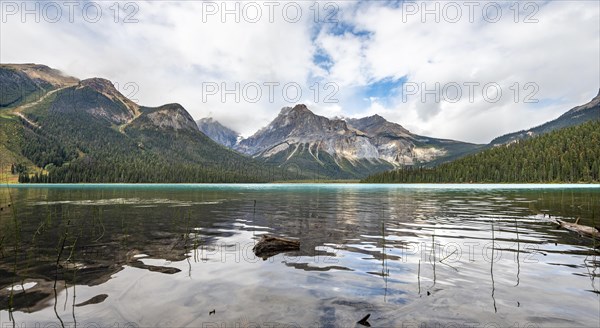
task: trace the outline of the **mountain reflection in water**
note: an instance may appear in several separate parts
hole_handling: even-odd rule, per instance
[[[600,188],[490,187],[330,185],[257,185],[209,186],[198,185],[98,186],[80,185],[0,189],[0,322],[23,326],[45,323],[67,326],[93,324],[102,325],[225,327],[259,326],[300,327],[352,327],[368,313],[371,325],[380,327],[453,325],[542,326],[600,326],[600,294],[598,249],[593,241],[559,229],[547,217],[581,218],[580,224],[599,226],[600,211]],[[301,241],[300,251],[282,253],[264,260],[255,257],[251,249],[263,234],[295,238]]]

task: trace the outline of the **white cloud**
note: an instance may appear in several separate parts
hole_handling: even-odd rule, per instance
[[[58,23],[36,22],[30,17],[23,24],[19,15],[3,17],[0,32],[0,62],[41,62],[81,78],[97,76],[108,78],[122,85],[131,81],[140,86],[135,97],[144,105],[154,106],[179,101],[196,119],[211,115],[247,136],[273,119],[282,106],[294,105],[283,100],[281,86],[289,82],[299,83],[303,93],[298,102],[305,102],[319,114],[330,116],[354,116],[378,113],[418,133],[477,142],[486,142],[498,135],[532,126],[551,119],[570,108],[588,101],[596,94],[599,87],[600,28],[599,3],[592,1],[554,1],[539,3],[538,24],[514,23],[510,8],[505,4],[503,18],[497,23],[486,23],[478,13],[471,24],[466,16],[457,23],[433,22],[430,15],[424,24],[416,15],[402,21],[402,8],[388,7],[386,2],[340,2],[337,18],[346,24],[344,29],[327,23],[315,25],[313,2],[300,2],[303,14],[297,23],[288,23],[280,10],[287,4],[282,2],[274,8],[273,23],[269,22],[267,8],[260,1],[263,17],[256,23],[234,21],[231,15],[224,24],[218,15],[208,15],[203,23],[204,2],[134,2],[140,9],[134,16],[138,23],[115,23],[111,3],[102,2],[104,15],[99,23],[88,23],[76,10],[75,23],[69,23],[65,17]],[[465,95],[456,103],[428,101],[423,103],[416,96],[404,101],[396,93],[385,99],[366,100],[365,85],[385,79],[397,79],[404,76],[412,83],[425,83],[429,89],[437,82],[441,84],[472,82],[497,82],[503,89],[503,98],[496,103],[486,102],[479,92],[471,103]],[[202,100],[202,82],[226,83],[230,89],[238,82],[243,86],[252,83],[279,82],[273,102],[269,101],[266,87],[262,87],[263,97],[257,103],[222,101],[218,95]],[[545,101],[536,105],[513,101],[509,87],[515,83],[533,82],[540,87],[535,97]],[[311,87],[315,81],[336,83],[340,90],[334,95],[340,103],[332,104],[322,102],[327,90],[322,89],[317,100]],[[326,71],[312,60],[317,51],[327,53],[333,65]],[[120,21],[125,17],[125,8],[120,8]],[[527,12],[521,7],[521,22]],[[321,19],[327,16],[321,6]],[[356,35],[356,30],[368,33]]]
[[[355,80],[378,80],[388,77],[396,78],[407,75],[409,82],[416,83],[422,88],[433,89],[438,82],[442,88],[454,82],[462,86],[463,96],[458,103],[423,101],[417,96],[405,102],[396,99],[395,104],[382,109],[379,103],[364,112],[371,114],[378,111],[419,133],[478,142],[486,142],[500,134],[529,127],[554,118],[571,107],[589,101],[597,92],[600,85],[599,74],[600,40],[598,2],[577,1],[573,2],[552,2],[541,4],[535,16],[540,22],[531,24],[521,23],[525,17],[519,17],[520,23],[515,23],[510,8],[504,8],[504,16],[498,23],[489,23],[475,14],[473,24],[467,18],[453,24],[443,19],[436,24],[431,16],[423,22],[418,16],[402,21],[402,9],[370,4],[349,18],[347,22],[372,33],[372,37],[365,42],[364,59],[370,69],[355,71],[359,73],[366,72],[370,75]],[[477,82],[482,86],[490,82],[499,83],[504,94],[500,101],[493,103],[483,100],[481,87],[475,89],[476,97],[472,103],[464,93],[469,89],[463,86],[465,82]],[[523,97],[534,89],[523,89],[526,82],[532,82],[540,88],[534,98],[561,100],[560,105],[551,102],[546,106],[534,106],[523,102]],[[515,103],[510,88],[516,82],[520,82],[519,100]]]

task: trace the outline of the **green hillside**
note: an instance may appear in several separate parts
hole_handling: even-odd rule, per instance
[[[118,92],[109,81],[101,79],[74,81],[72,85],[55,85],[54,92],[48,92],[30,101],[20,95],[2,94],[3,99],[11,99],[0,105],[0,179],[4,182],[40,183],[139,183],[263,182],[284,180],[294,178],[290,171],[275,168],[233,151],[214,142],[198,130],[194,121],[184,108],[176,104],[152,108],[137,106]],[[41,83],[18,70],[20,66],[4,67],[0,68],[0,77],[23,78],[21,82],[36,85]],[[41,76],[51,81],[48,77],[41,75],[45,67],[27,66],[30,75]]]
[[[517,140],[530,138],[564,128],[581,124],[591,120],[595,120],[600,118],[600,90],[598,95],[589,102],[585,104],[575,107],[566,112],[559,117],[553,120],[533,128],[504,135],[496,138],[490,142],[490,145],[498,145],[508,143]]]
[[[576,183],[583,182],[587,183],[600,182],[600,121],[594,120],[583,124],[554,131],[534,138],[517,141],[507,145],[499,145],[485,151],[471,155],[450,163],[443,164],[435,168],[406,168],[382,173],[370,176],[362,181],[369,183],[523,183]]]

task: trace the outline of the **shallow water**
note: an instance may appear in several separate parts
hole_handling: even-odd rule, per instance
[[[367,314],[373,327],[531,327],[600,326],[600,252],[593,241],[556,228],[548,216],[572,220],[581,218],[580,224],[600,226],[600,186],[587,185],[151,185],[56,185],[0,188],[0,323],[4,326],[32,327],[36,324],[117,326],[264,327],[352,327]],[[252,246],[265,233],[300,239],[302,249],[263,260],[254,256]]]

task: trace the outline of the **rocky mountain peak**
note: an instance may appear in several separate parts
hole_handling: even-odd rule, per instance
[[[387,123],[391,123],[381,116],[377,114],[374,115],[370,116],[359,119],[362,123],[362,125],[383,125]]]
[[[113,90],[116,91],[112,82],[108,80],[103,78],[98,78],[97,77],[93,78],[85,79],[79,82],[79,84],[78,88],[85,87],[89,87],[99,92],[108,92]]]
[[[295,120],[301,117],[316,116],[313,112],[308,109],[306,105],[302,104],[299,104],[293,107],[284,107],[280,112],[279,117],[283,118],[283,117]]]
[[[355,135],[356,133],[348,128],[346,122],[342,120],[331,120],[326,117],[317,115],[310,111],[306,105],[299,104],[293,107],[284,107],[276,118],[268,125],[257,132],[252,136],[241,141],[236,147],[236,149],[247,154],[255,155],[283,143],[289,144],[306,143],[313,143],[325,140],[332,140],[344,135]]]
[[[304,113],[312,113],[305,104],[298,104],[291,109],[293,112]]]
[[[29,63],[27,64],[1,64],[0,68],[7,68],[24,73],[26,75],[33,81],[47,83],[57,88],[69,86],[77,84],[80,81],[76,78],[66,75],[62,72],[56,69],[51,68],[45,65]]]
[[[376,115],[373,115],[366,118],[369,119],[373,121],[380,122],[387,122],[387,120],[378,114],[374,114]]]
[[[234,147],[238,140],[239,135],[240,134],[226,127],[216,120],[211,117],[206,117],[208,118],[203,118],[197,121],[198,129],[205,134],[214,141],[223,145],[230,148]]]
[[[387,121],[385,118],[377,114],[359,119],[347,119],[348,124],[354,128],[364,132],[371,136],[375,136],[396,135],[405,137],[412,138],[412,134],[406,129],[399,124]]]
[[[80,81],[76,89],[89,88],[103,95],[113,102],[119,103],[126,107],[132,114],[132,116],[136,116],[140,114],[139,106],[135,103],[126,97],[117,90],[111,81],[103,78],[91,78]]]
[[[336,118],[331,119],[315,114],[303,104],[283,108],[277,117],[268,125],[250,137],[239,142],[235,147],[238,151],[279,163],[289,163],[294,161],[320,163],[324,161],[331,161],[342,169],[355,166],[365,165],[369,167],[380,165],[412,165],[418,163],[429,162],[447,156],[475,149],[477,145],[417,136],[411,133],[400,125],[389,121],[378,114],[358,119]]]
[[[121,125],[129,122],[139,114],[139,107],[116,90],[110,81],[104,79],[94,78],[80,81],[76,86],[69,87],[62,90],[58,93],[55,100],[50,107],[51,112],[69,113],[78,112],[85,112],[97,118],[104,119],[112,124]]]
[[[142,114],[133,122],[137,125],[143,128],[148,128],[171,129],[176,131],[181,130],[194,131],[198,131],[198,128],[192,117],[183,106],[177,103],[171,103],[159,107],[151,108],[142,108]]]

